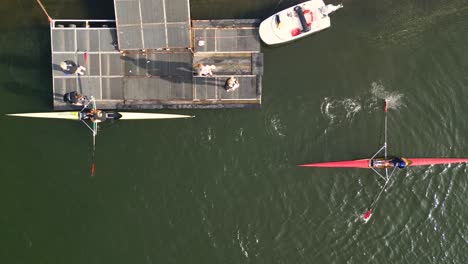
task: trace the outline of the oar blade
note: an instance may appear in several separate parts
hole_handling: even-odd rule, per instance
[[[367,211],[362,215],[362,221],[363,219],[364,223],[367,223],[370,219],[371,218],[373,213],[371,209]]]
[[[93,162],[91,166],[91,176],[94,176],[95,172],[95,163]]]

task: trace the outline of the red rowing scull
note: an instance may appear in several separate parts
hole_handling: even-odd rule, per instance
[[[385,183],[380,191],[366,212],[361,217],[366,224],[372,216],[376,204],[395,172],[397,168],[405,168],[411,166],[425,166],[443,164],[464,163],[468,163],[468,158],[411,158],[387,157],[387,114],[388,108],[387,101],[385,101],[384,109],[385,115],[385,129],[384,144],[371,158],[365,159],[342,161],[325,162],[305,164],[298,166],[305,167],[334,168],[356,168],[371,169],[385,181]],[[380,173],[377,169],[385,169],[385,176]],[[383,151],[383,158],[376,157]],[[393,169],[389,175],[388,169]]]
[[[310,167],[333,168],[362,168],[366,169],[377,168],[389,168],[394,167],[393,165],[389,166],[376,166],[376,162],[382,161],[390,163],[392,162],[392,160],[376,159],[358,159],[360,160],[337,161],[331,162],[327,162],[315,163],[299,165],[299,166],[304,167]],[[444,164],[448,164],[468,162],[468,158],[401,158],[407,161],[407,166],[424,166]]]

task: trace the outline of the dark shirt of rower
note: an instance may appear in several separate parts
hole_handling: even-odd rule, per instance
[[[397,158],[394,158],[390,161],[393,163],[394,167],[402,168],[406,168],[407,165],[405,161],[401,158],[395,157]]]

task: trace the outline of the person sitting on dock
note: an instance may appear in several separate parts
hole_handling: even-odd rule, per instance
[[[238,79],[234,77],[229,77],[231,78],[228,78],[225,85],[227,93],[228,92],[235,91],[240,85]]]
[[[197,75],[200,76],[213,76],[212,70],[216,69],[216,66],[214,65],[204,65],[200,63],[196,65]]]
[[[71,74],[84,75],[86,68],[83,66],[78,65],[74,62],[70,60],[65,60],[60,63],[60,68],[67,74]]]
[[[64,100],[64,102],[74,105],[79,106],[84,106],[88,100],[87,97],[82,95],[75,91],[71,91],[73,92],[66,93],[63,98]]]

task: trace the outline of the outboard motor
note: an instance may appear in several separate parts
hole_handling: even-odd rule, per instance
[[[296,6],[295,8],[294,6],[294,10],[297,14],[301,24],[302,28],[301,32],[302,31],[304,33],[309,31],[310,29],[308,25],[307,24],[304,14],[303,10],[300,6]]]

